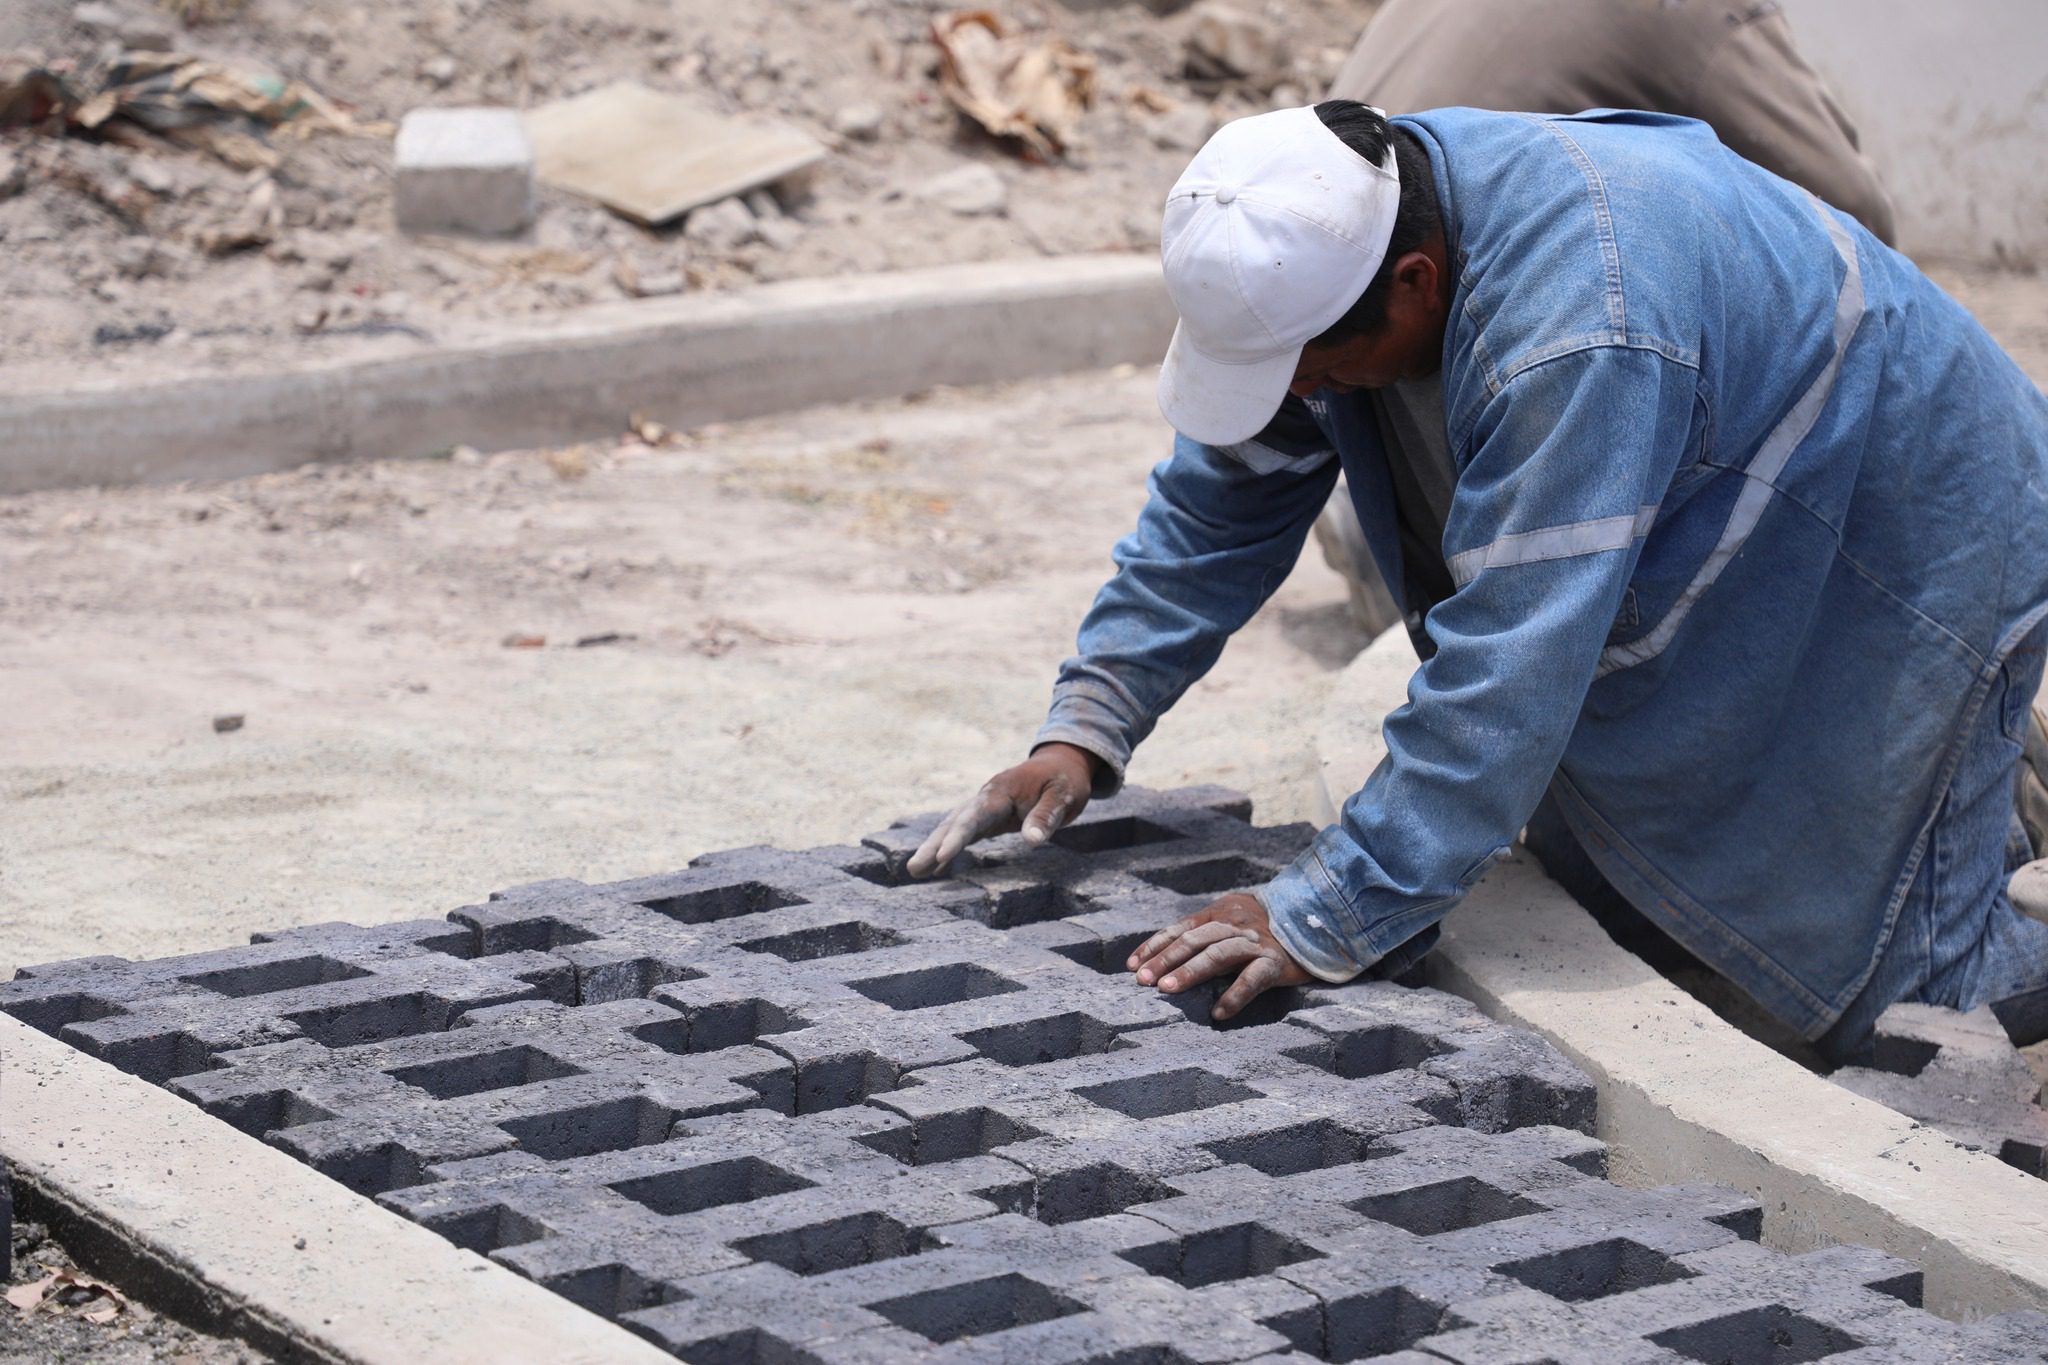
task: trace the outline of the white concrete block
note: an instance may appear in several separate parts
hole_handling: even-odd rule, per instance
[[[493,108],[415,109],[405,115],[396,138],[396,214],[399,227],[407,232],[448,232],[498,236],[517,234],[532,223],[536,207],[534,152],[517,111]]]

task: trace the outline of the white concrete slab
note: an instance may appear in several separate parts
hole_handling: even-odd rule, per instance
[[[0,1015],[0,1149],[18,1182],[63,1211],[88,1258],[96,1248],[177,1301],[173,1306],[290,1358],[372,1365],[531,1360],[573,1365],[673,1365],[673,1357],[611,1323],[383,1208],[187,1103],[7,1017]]]

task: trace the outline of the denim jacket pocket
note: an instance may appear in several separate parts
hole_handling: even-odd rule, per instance
[[[2016,744],[2025,745],[2030,727],[2032,707],[2041,678],[2045,645],[2037,635],[2024,642],[2008,655],[2002,666],[2001,728],[2006,737]]]

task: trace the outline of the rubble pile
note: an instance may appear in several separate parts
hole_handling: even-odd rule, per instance
[[[1348,1],[952,5],[825,0],[560,0],[542,10],[510,0],[308,0],[199,5],[128,0],[24,0],[0,16],[0,244],[10,263],[0,294],[0,364],[23,389],[70,381],[79,358],[128,372],[275,359],[279,345],[321,353],[367,344],[414,345],[472,324],[595,303],[790,278],[1052,253],[1154,249],[1160,198],[1189,155],[1222,119],[1316,96],[1335,72],[1371,8]],[[531,224],[509,182],[491,214],[415,213],[401,206],[393,137],[409,113],[463,108],[525,117],[539,152]],[[593,171],[536,131],[557,109],[636,90],[607,109],[599,145],[624,150]],[[651,216],[634,193],[685,207]]]

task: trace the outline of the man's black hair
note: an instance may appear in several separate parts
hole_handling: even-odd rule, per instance
[[[1391,140],[1400,182],[1398,211],[1388,246],[1377,272],[1357,301],[1337,322],[1311,344],[1332,344],[1379,330],[1385,323],[1395,264],[1404,255],[1416,250],[1442,227],[1429,160],[1420,142],[1405,130],[1396,129],[1370,107],[1357,101],[1332,99],[1313,106],[1317,116],[1349,149],[1376,166],[1383,164]]]

